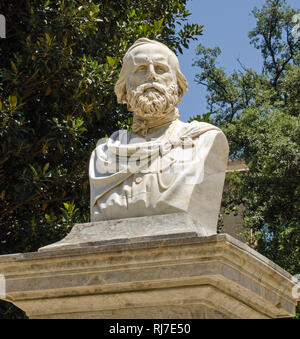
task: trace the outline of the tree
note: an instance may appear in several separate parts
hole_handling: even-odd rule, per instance
[[[88,161],[97,140],[130,123],[130,115],[123,106],[117,104],[113,89],[120,70],[122,57],[129,46],[140,36],[162,41],[175,51],[181,52],[183,47],[187,47],[190,40],[201,34],[202,26],[187,23],[186,0],[151,1],[139,0],[97,0],[62,0],[58,1],[42,0],[38,1],[20,0],[14,1],[0,1],[0,11],[6,17],[7,39],[1,39],[0,46],[1,59],[0,64],[0,150],[0,254],[33,251],[46,244],[57,241],[67,233],[75,222],[88,222],[89,216]],[[183,27],[179,32],[174,31],[176,23]]]
[[[291,32],[293,27],[292,18],[296,11],[286,5],[285,0],[267,0],[264,6],[260,9],[255,8],[252,13],[256,19],[256,27],[249,33],[250,43],[261,52],[263,60],[263,70],[259,73],[240,64],[241,69],[227,75],[223,68],[217,66],[217,57],[221,52],[219,48],[210,49],[200,45],[197,50],[198,60],[193,64],[201,70],[196,77],[196,81],[207,88],[208,112],[193,119],[209,120],[220,126],[227,136],[230,146],[230,159],[235,160],[245,160],[250,172],[229,176],[230,188],[224,198],[224,208],[228,211],[234,210],[242,203],[245,208],[243,216],[246,238],[250,245],[292,274],[300,273],[300,235],[299,212],[300,178],[299,155],[300,127],[299,113],[300,107],[300,41],[292,36]]]

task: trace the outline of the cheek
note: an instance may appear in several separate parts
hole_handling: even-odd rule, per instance
[[[173,73],[165,73],[161,75],[160,74],[159,78],[163,84],[164,83],[165,85],[169,85],[175,82],[176,82],[176,78]]]
[[[126,82],[127,87],[134,89],[138,86],[144,83],[145,81],[144,77],[140,74],[135,74],[127,77]]]

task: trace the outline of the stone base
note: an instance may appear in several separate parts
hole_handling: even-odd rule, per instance
[[[209,235],[206,230],[202,228],[186,213],[174,213],[172,214],[158,215],[112,220],[101,221],[74,225],[70,233],[62,240],[53,244],[40,248],[39,251],[49,251],[65,249],[70,249],[93,246],[115,244],[119,243],[126,244],[155,240],[183,237],[207,236]]]
[[[96,246],[91,243],[65,248],[44,248],[38,252],[0,256],[0,273],[4,275],[6,280],[6,299],[25,311],[30,318],[129,318],[181,319],[202,318],[275,318],[294,317],[296,301],[292,296],[292,288],[296,283],[288,273],[243,243],[225,234],[217,234],[202,238],[193,231],[161,235],[119,239],[117,242],[98,240]]]

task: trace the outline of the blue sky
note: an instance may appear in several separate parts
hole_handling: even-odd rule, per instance
[[[189,85],[189,89],[183,98],[179,109],[182,121],[187,121],[190,117],[207,112],[206,111],[205,87],[195,83],[194,79],[197,72],[197,68],[192,66],[193,61],[197,59],[195,49],[200,42],[207,47],[212,47],[219,46],[223,52],[218,59],[220,64],[227,72],[231,72],[235,69],[240,69],[237,58],[246,66],[258,71],[262,69],[262,59],[259,51],[249,44],[248,32],[255,27],[255,20],[253,16],[249,15],[255,6],[260,8],[265,4],[265,0],[188,0],[187,7],[191,14],[188,21],[191,23],[196,23],[204,25],[203,35],[199,37],[198,41],[192,41],[189,46],[189,49],[184,49],[183,54],[178,56],[181,69],[188,81]],[[300,9],[300,0],[287,0],[285,3],[295,9]]]

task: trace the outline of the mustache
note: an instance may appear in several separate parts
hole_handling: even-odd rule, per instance
[[[158,83],[152,82],[154,83],[146,83],[141,85],[136,88],[135,93],[139,95],[144,93],[149,89],[154,89],[161,93],[165,95],[166,94],[166,90],[165,86],[162,85]]]

